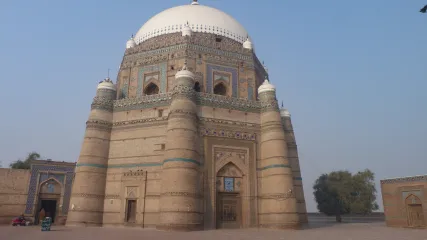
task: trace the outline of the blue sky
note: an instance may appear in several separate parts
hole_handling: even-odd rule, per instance
[[[427,15],[417,12],[427,1],[423,0],[403,1],[399,0],[353,1],[332,0],[320,1],[290,1],[200,0],[201,4],[216,7],[232,15],[247,29],[255,44],[258,57],[268,65],[271,82],[276,85],[278,97],[291,112],[299,151],[308,210],[316,211],[312,193],[312,184],[320,174],[335,170],[346,169],[354,172],[368,168],[376,173],[378,191],[380,179],[403,176],[426,174],[427,164],[427,93]],[[115,79],[128,37],[137,31],[150,17],[164,9],[190,2],[186,0],[145,1],[141,0],[105,1],[76,0],[72,1],[29,1],[16,0],[0,2],[0,61],[2,93],[0,99],[2,103],[0,123],[0,148],[3,167],[32,151],[39,151],[43,157],[61,161],[77,161],[91,102],[98,82],[106,76],[108,67],[112,69],[111,76]]]

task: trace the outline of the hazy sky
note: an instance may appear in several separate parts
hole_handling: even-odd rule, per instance
[[[200,0],[201,4],[212,6],[227,12],[245,26],[254,42],[258,56],[268,67],[272,83],[276,85],[278,97],[291,112],[299,151],[308,211],[316,211],[312,190],[313,183],[320,174],[335,170],[346,169],[354,172],[368,168],[376,173],[377,187],[380,191],[379,179],[427,174],[427,15],[418,12],[427,0],[375,0],[344,1],[340,0],[310,1]],[[191,2],[190,0],[174,0],[153,1],[143,0],[99,1],[16,0],[0,2],[0,65],[2,93],[0,97],[0,150],[3,167],[32,151],[38,151],[45,158],[62,161],[77,161],[92,100],[98,81],[106,77],[108,68],[112,68],[111,75],[114,79],[124,53],[126,41],[153,15],[167,8]]]

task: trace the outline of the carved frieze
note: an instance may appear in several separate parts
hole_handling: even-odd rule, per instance
[[[199,198],[203,198],[203,195],[198,193],[181,192],[164,192],[166,193],[161,193],[161,196],[181,196],[188,197]]]
[[[418,176],[408,177],[400,178],[390,179],[380,180],[381,184],[390,184],[397,183],[414,182],[427,181],[427,175],[423,175],[425,176]]]
[[[201,136],[209,136],[218,137],[231,138],[243,140],[256,141],[256,133],[252,133],[237,131],[233,131],[217,129],[207,128],[200,128],[199,132]]]
[[[274,199],[280,201],[286,200],[291,198],[295,198],[295,194],[294,191],[289,191],[283,194],[264,194],[259,196],[259,198],[264,199]]]
[[[120,195],[114,194],[107,194],[106,196],[105,194],[105,199],[119,199],[120,197]]]
[[[270,100],[268,101],[260,101],[261,112],[275,111],[279,111],[279,106],[277,100]]]
[[[91,109],[98,109],[105,110],[111,112],[113,111],[113,102],[115,101],[106,98],[104,97],[100,97],[96,96],[96,98],[95,96],[91,105]]]
[[[214,123],[212,124],[230,125],[238,127],[249,128],[253,128],[258,129],[260,128],[260,124],[251,123],[247,122],[233,121],[224,119],[208,118],[203,118],[203,117],[199,119],[205,124]]]
[[[261,107],[260,102],[256,101],[252,101],[244,99],[235,98],[212,94],[196,92],[195,94],[196,98],[196,102],[198,105],[214,107],[235,110],[259,113]],[[144,96],[143,97],[122,99],[114,101],[114,111],[127,111],[137,109],[143,109],[159,107],[165,106],[169,106],[171,102],[172,98],[173,92],[154,95]]]
[[[166,116],[162,116],[164,117],[149,118],[134,120],[125,121],[115,122],[112,125],[115,127],[130,125],[138,124],[149,123],[158,122],[162,122],[167,121],[168,117]]]
[[[123,173],[123,176],[126,177],[136,177],[143,176],[145,175],[145,171],[141,169],[139,169],[135,171],[130,170],[126,172]]]
[[[101,199],[105,198],[105,195],[97,194],[80,193],[79,193],[75,193],[71,194],[72,197],[76,197],[89,198],[98,198],[96,199],[103,198]]]
[[[86,122],[86,128],[91,128],[103,130],[111,130],[112,126],[112,123],[107,121],[91,119]]]

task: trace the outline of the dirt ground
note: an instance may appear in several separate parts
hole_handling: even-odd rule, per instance
[[[70,228],[62,226],[53,226],[50,232],[42,232],[39,226],[22,227],[0,226],[0,240],[24,240],[28,239],[35,240],[91,240],[95,239],[110,240],[139,239],[172,240],[209,240],[214,239],[219,240],[238,240],[243,239],[247,240],[256,239],[263,240],[267,239],[302,240],[320,240],[324,239],[331,240],[414,240],[427,240],[427,230],[415,229],[406,229],[388,228],[382,223],[353,223],[333,225],[335,224],[313,225],[304,230],[297,231],[293,230],[280,231],[276,230],[243,229],[233,230],[215,230],[195,232],[165,232],[152,229],[130,228]]]

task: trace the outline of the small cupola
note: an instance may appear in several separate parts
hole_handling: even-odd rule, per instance
[[[266,92],[275,92],[276,89],[274,85],[271,84],[267,78],[265,80],[258,89],[258,94],[260,94]]]
[[[185,24],[184,25],[182,29],[182,36],[190,36],[191,38],[192,33],[192,29],[190,27],[188,22]]]
[[[243,48],[246,49],[253,50],[253,45],[248,36],[246,40],[243,44]]]
[[[114,84],[110,78],[108,77],[106,78],[102,81],[99,83],[97,88],[98,90],[101,89],[107,89],[111,90],[116,91],[116,88]]]
[[[136,46],[136,43],[134,39],[133,34],[132,37],[127,41],[126,45],[126,49],[132,48]]]

